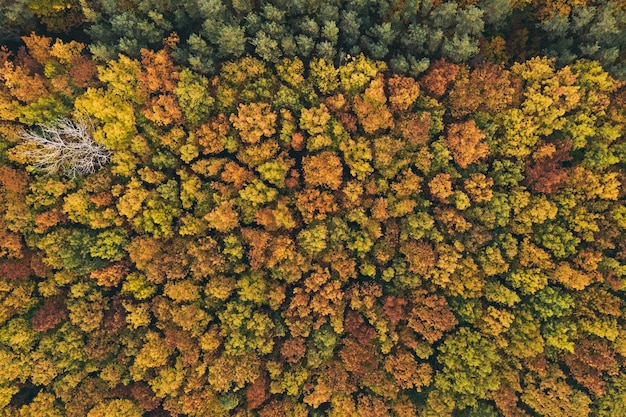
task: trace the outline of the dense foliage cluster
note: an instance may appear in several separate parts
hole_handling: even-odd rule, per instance
[[[415,76],[425,71],[433,60],[442,57],[454,62],[481,61],[486,58],[502,62],[525,59],[538,54],[555,56],[559,65],[569,64],[579,57],[597,60],[614,76],[626,77],[624,58],[626,43],[626,7],[621,0],[271,0],[14,0],[0,4],[0,39],[11,39],[42,25],[49,31],[60,33],[81,31],[89,40],[89,48],[96,59],[103,61],[116,59],[119,52],[138,59],[142,48],[159,49],[162,40],[175,31],[182,39],[173,52],[177,61],[202,74],[215,74],[219,69],[219,63],[251,54],[264,61],[275,63],[281,59],[298,57],[308,63],[309,59],[322,58],[333,60],[337,65],[345,63],[348,56],[363,53],[374,59],[386,60],[394,71]]]
[[[624,59],[626,12],[618,1],[503,0],[459,1],[306,1],[32,0],[0,5],[0,36],[24,43],[21,48],[0,50],[0,416],[100,417],[231,416],[439,417],[452,416],[577,416],[619,417],[626,414],[626,89]],[[22,139],[29,135],[71,144],[72,128],[104,158],[86,172],[74,172],[72,160],[43,172],[40,143]],[[51,32],[86,30],[90,44],[37,35],[15,36],[42,23]]]

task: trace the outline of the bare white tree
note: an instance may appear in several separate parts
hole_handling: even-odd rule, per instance
[[[76,121],[66,118],[59,118],[53,123],[40,126],[40,133],[27,130],[22,131],[20,136],[26,143],[31,145],[24,148],[20,153],[28,158],[34,166],[43,170],[49,174],[60,172],[72,178],[92,173],[110,161],[111,152],[102,145],[95,142],[92,136],[93,126],[87,119],[81,118]]]

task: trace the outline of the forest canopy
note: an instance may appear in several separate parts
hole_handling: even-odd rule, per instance
[[[617,1],[496,0],[464,1],[307,0],[289,1],[208,0],[50,1],[26,0],[0,5],[0,165],[0,416],[152,417],[177,416],[438,416],[626,416],[626,140],[625,8]],[[63,160],[52,169],[40,159],[54,149]]]

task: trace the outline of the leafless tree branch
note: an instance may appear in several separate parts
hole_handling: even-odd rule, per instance
[[[76,121],[66,118],[59,118],[53,123],[40,126],[40,132],[25,130],[21,132],[20,137],[27,143],[34,145],[20,152],[33,162],[34,166],[43,170],[49,174],[60,172],[72,178],[92,173],[109,162],[111,153],[102,145],[95,142],[91,134],[93,126],[87,119],[81,118]]]

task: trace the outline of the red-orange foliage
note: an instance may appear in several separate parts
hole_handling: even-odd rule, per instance
[[[144,49],[141,52],[142,57],[141,61],[143,66],[143,70],[137,77],[145,94],[162,93],[171,92],[176,88],[179,77],[179,73],[176,66],[175,66],[167,49],[163,49],[157,52]]]
[[[182,124],[183,120],[183,115],[176,99],[172,94],[163,94],[162,95],[156,96],[150,99],[146,104],[145,108],[142,112],[148,119],[160,125]]]
[[[224,146],[226,135],[231,131],[231,126],[227,117],[222,112],[220,114],[208,122],[200,126],[195,133],[198,139],[198,143],[201,145],[203,154],[216,154],[221,152],[224,150]]]
[[[253,382],[253,383],[246,388],[245,395],[248,410],[258,409],[266,400],[270,398],[269,387],[269,381],[266,372],[261,372],[257,378]]]
[[[387,80],[387,84],[389,92],[389,99],[391,106],[391,110],[395,112],[400,112],[409,110],[419,95],[420,91],[418,83],[412,78],[399,75],[395,75]]]
[[[528,414],[518,407],[519,397],[513,390],[502,385],[498,390],[491,393],[490,397],[495,403],[498,410],[502,413],[504,417],[528,417]]]
[[[426,74],[420,81],[420,85],[428,95],[438,99],[442,97],[450,87],[452,83],[455,79],[460,69],[459,65],[447,62],[444,57],[432,64]]]
[[[220,177],[221,180],[227,183],[232,184],[235,190],[241,190],[244,186],[255,178],[254,174],[249,170],[243,167],[235,162],[231,161],[231,162],[226,163]]]
[[[20,194],[24,194],[28,191],[27,187],[28,183],[28,176],[26,172],[13,169],[6,165],[0,165],[0,183],[4,190]]]
[[[146,98],[146,103],[141,112],[150,120],[160,125],[179,124],[183,122],[183,115],[176,98],[173,92],[176,87],[179,77],[179,73],[171,58],[169,52],[166,48],[156,52],[143,49],[141,52],[143,69],[137,76],[139,83],[139,92]]]
[[[471,72],[461,71],[449,93],[448,100],[451,116],[461,118],[477,111],[493,114],[503,111],[517,100],[521,88],[516,78],[512,77],[509,71],[489,62],[484,62]]]
[[[302,163],[303,167],[305,184],[310,187],[323,186],[335,190],[339,189],[343,181],[343,166],[340,159],[335,153],[329,151],[325,151],[319,154],[304,158]]]
[[[305,191],[296,193],[296,206],[300,212],[305,223],[311,223],[314,219],[321,220],[326,219],[327,215],[338,210],[338,206],[334,197],[330,192],[325,191],[321,191],[317,189],[306,189]]]
[[[224,65],[222,76],[208,80],[186,68],[181,78],[191,76],[183,99],[178,71],[167,51],[142,53],[142,63],[123,57],[100,68],[101,84],[91,85],[94,66],[78,49],[33,36],[15,59],[0,51],[0,148],[0,338],[11,347],[0,354],[6,365],[0,399],[11,415],[62,415],[120,414],[178,415],[296,417],[327,414],[335,417],[481,414],[570,416],[592,414],[618,403],[625,351],[622,289],[626,251],[623,200],[623,92],[609,105],[620,84],[588,60],[576,63],[559,73],[547,59],[506,70],[485,62],[474,69],[440,60],[418,82],[406,76],[383,74],[362,57],[338,71],[328,62],[327,74],[312,81],[303,62],[291,58],[277,63],[278,73],[253,57]],[[95,121],[94,138],[105,143],[118,135],[128,141],[127,151],[113,151],[112,165],[82,179],[47,179],[38,172],[10,167],[26,163],[17,153],[16,120],[53,117],[83,108]],[[71,107],[80,85],[93,88]],[[203,104],[197,104],[196,87],[202,88]],[[139,83],[139,90],[123,87],[126,81]],[[22,405],[24,391],[37,394]],[[555,106],[554,96],[568,104]],[[477,1],[461,0],[461,8]]]
[[[157,240],[146,237],[141,237],[133,240],[127,247],[131,259],[139,270],[146,270],[161,250],[161,245]]]
[[[462,168],[466,168],[471,164],[477,162],[487,156],[489,152],[489,148],[487,144],[481,141],[486,137],[478,128],[473,120],[460,123],[455,123],[448,126],[447,132],[446,143],[452,154],[455,162]]]
[[[430,385],[432,378],[432,369],[429,365],[424,363],[420,364],[416,361],[415,357],[410,352],[403,350],[397,350],[394,354],[389,355],[385,358],[384,367],[387,372],[392,375],[395,380],[397,385],[403,389],[415,389],[420,392],[422,387]]]
[[[355,96],[353,104],[353,108],[358,117],[358,120],[366,133],[373,133],[380,130],[390,128],[394,126],[394,121],[392,115],[387,106],[387,98],[385,94],[384,87],[383,76],[381,75],[373,81],[362,96]],[[398,106],[404,106],[400,103],[403,99],[406,102],[411,101],[409,96],[404,98],[398,98]],[[410,92],[406,93],[410,96]]]
[[[258,412],[260,417],[306,417],[306,411],[300,410],[299,414],[294,411],[294,406],[292,402],[277,400],[276,399],[271,401],[267,404]]]
[[[430,294],[424,290],[418,290],[413,293],[412,304],[409,310],[407,325],[419,334],[431,344],[442,338],[445,332],[452,330],[458,323],[445,298],[435,294]]]
[[[267,249],[272,237],[270,233],[261,230],[249,228],[241,229],[242,238],[250,245],[248,252],[248,258],[250,263],[251,269],[256,270],[263,268],[268,258],[266,254]]]
[[[14,280],[26,278],[31,275],[32,271],[28,263],[28,261],[22,258],[23,259],[10,259],[0,260],[0,277],[10,280]]]
[[[346,370],[352,374],[357,380],[362,378],[368,373],[377,370],[379,365],[379,358],[376,352],[375,346],[372,344],[363,344],[356,340],[351,338],[347,338],[343,340],[343,345],[339,352],[339,355]]]
[[[35,102],[41,98],[48,95],[49,91],[46,85],[44,77],[39,74],[32,74],[32,71],[27,67],[22,67],[10,61],[5,61],[0,68],[0,80],[11,96],[18,100],[27,104]]]
[[[376,330],[366,323],[365,320],[361,314],[353,310],[349,310],[346,315],[344,326],[346,332],[358,341],[358,343],[365,345],[370,343],[376,336]]]
[[[53,208],[52,210],[46,211],[35,216],[35,223],[36,225],[35,232],[40,233],[45,233],[49,229],[54,226],[65,221],[67,217],[62,211],[57,208]]]

